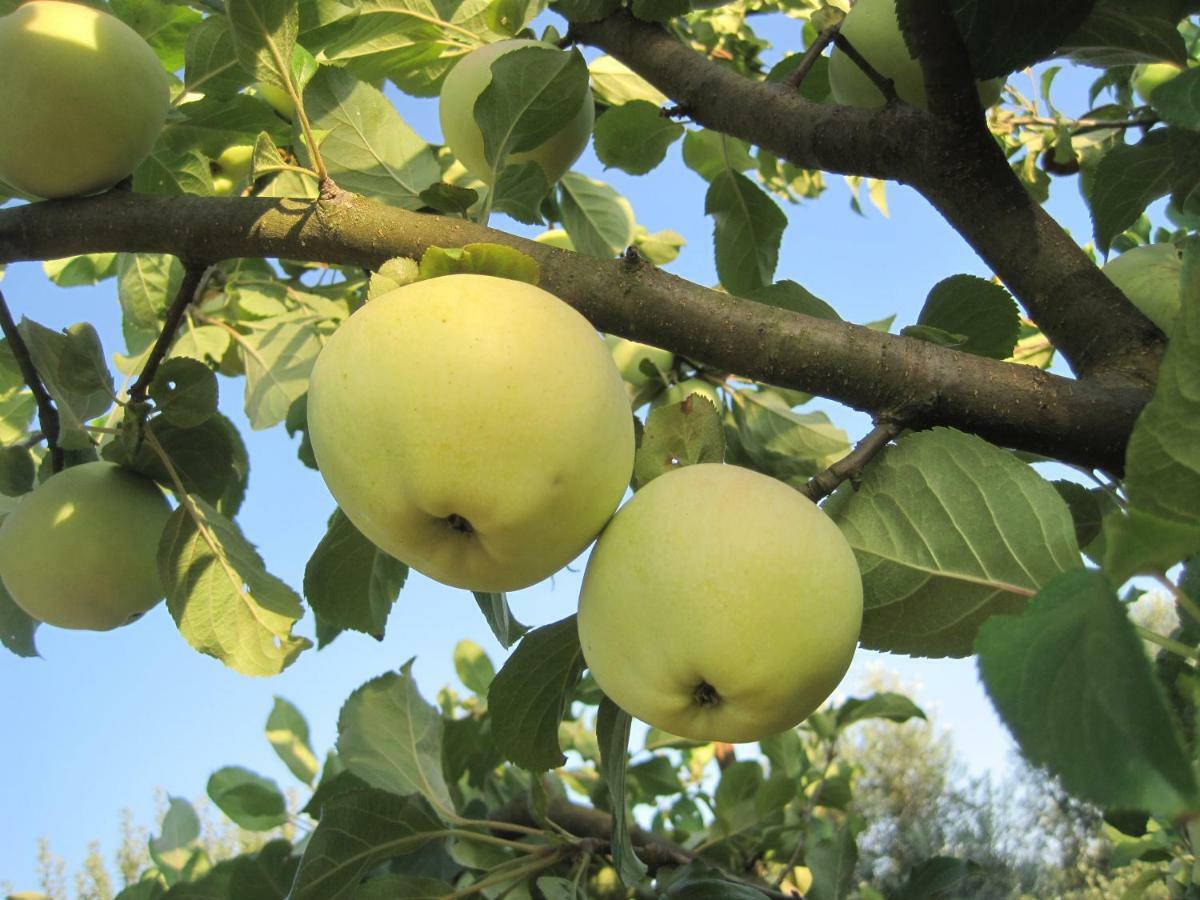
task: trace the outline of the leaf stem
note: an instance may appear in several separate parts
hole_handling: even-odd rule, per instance
[[[1142,639],[1165,649],[1187,660],[1195,660],[1200,658],[1200,652],[1181,643],[1162,636],[1144,626],[1134,625],[1135,630]]]
[[[165,357],[188,307],[198,296],[200,291],[215,267],[195,264],[186,264],[184,276],[176,295],[167,311],[164,324],[153,346],[140,375],[131,388],[129,395],[129,403],[136,404],[143,402],[159,366]]]
[[[64,453],[58,442],[60,424],[57,410],[35,367],[32,357],[13,319],[2,292],[0,292],[0,329],[7,340],[25,381],[32,393],[36,403],[41,431],[45,437],[50,455],[52,472],[57,473],[64,467]]]
[[[534,875],[548,868],[558,862],[562,855],[561,850],[556,850],[548,855],[522,865],[499,871],[463,889],[445,896],[444,900],[457,900],[461,898],[470,896],[487,888]]]

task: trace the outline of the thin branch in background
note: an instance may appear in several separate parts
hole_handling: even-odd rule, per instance
[[[834,42],[840,31],[841,21],[823,30],[814,42],[805,52],[803,57],[797,67],[788,77],[787,82],[793,89],[798,89],[825,49],[829,44]]]
[[[45,437],[50,455],[52,472],[57,473],[63,468],[64,456],[62,448],[58,446],[59,426],[58,413],[48,392],[41,380],[28,349],[18,330],[2,293],[0,293],[0,326],[20,369],[23,378],[33,394],[37,408],[42,433]]]
[[[181,285],[167,312],[165,322],[152,348],[144,368],[129,392],[130,403],[136,404],[144,401],[150,385],[174,338],[188,306],[196,299],[208,276],[215,267],[188,264]]]
[[[811,500],[817,502],[831,493],[845,480],[858,478],[867,464],[894,438],[905,428],[900,422],[887,418],[880,418],[874,428],[856,446],[851,452],[814,477],[802,488],[801,492]]]
[[[837,48],[847,55],[883,94],[886,103],[893,103],[898,97],[893,80],[884,76],[869,63],[839,30],[834,35],[832,39]]]
[[[1052,126],[1065,125],[1075,135],[1081,135],[1092,131],[1113,129],[1118,130],[1133,128],[1147,128],[1159,123],[1161,119],[1156,115],[1151,115],[1120,120],[1110,120],[1091,118],[1083,118],[1075,120],[1060,120],[1049,117],[1033,115],[1013,118],[1004,124],[1014,125],[1029,125]]]

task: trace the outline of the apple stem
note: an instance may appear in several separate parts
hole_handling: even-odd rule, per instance
[[[825,49],[829,44],[834,42],[840,31],[841,21],[823,30],[807,50],[799,63],[787,80],[790,87],[798,89]]]
[[[893,80],[884,76],[870,64],[845,36],[839,31],[832,37],[836,47],[848,56],[880,91],[888,104],[899,100]]]

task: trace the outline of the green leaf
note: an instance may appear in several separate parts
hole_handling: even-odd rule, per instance
[[[787,218],[772,199],[751,180],[731,169],[718,174],[712,181],[705,198],[705,212],[715,219],[714,238],[717,272],[723,286],[732,293],[743,294],[770,284],[775,271],[782,234],[787,224]]]
[[[251,77],[239,64],[235,49],[232,31],[228,18],[221,16],[210,16],[200,21],[189,33],[184,54],[184,86],[186,91],[208,95],[226,97],[238,92],[251,81]]]
[[[750,146],[745,142],[708,129],[688,130],[683,143],[683,158],[686,165],[698,174],[706,181],[711,182],[719,175],[729,172],[742,172],[755,168],[755,161],[750,154]]]
[[[195,496],[190,500],[195,519],[184,505],[174,511],[165,528],[159,549],[159,570],[166,594],[167,606],[184,638],[194,649],[218,659],[244,675],[275,675],[292,663],[301,651],[310,646],[309,640],[291,635],[291,629],[303,612],[300,600],[288,586],[267,572],[255,548],[244,538],[237,526]]]
[[[1161,367],[1155,394],[1137,420],[1126,451],[1126,483],[1130,504],[1135,509],[1177,522],[1200,524],[1200,240],[1191,237],[1185,245],[1181,310]]]
[[[93,326],[83,322],[57,333],[23,317],[17,328],[25,342],[35,367],[58,411],[60,428],[59,445],[68,450],[88,450],[94,445],[84,428],[85,423],[104,414],[112,405],[114,394],[113,383],[99,338]]]
[[[650,409],[635,458],[634,481],[639,489],[660,475],[683,466],[701,463],[719,463],[724,460],[725,438],[721,415],[713,404],[701,395],[691,394],[682,401]]]
[[[479,200],[479,193],[474,189],[457,186],[440,181],[419,192],[419,197],[424,204],[442,213],[463,215]]]
[[[839,728],[843,728],[856,722],[871,719],[884,719],[895,722],[903,722],[915,718],[926,719],[925,713],[908,697],[899,693],[882,692],[863,699],[851,698],[836,709],[836,720]]]
[[[184,272],[182,264],[175,257],[164,254],[135,254],[122,253],[117,260],[118,296],[122,311],[122,328],[128,353],[137,354],[151,346],[156,338],[166,311],[179,289]]]
[[[604,55],[596,58],[589,65],[593,92],[600,101],[610,106],[618,106],[634,100],[642,100],[660,107],[668,103],[668,98],[643,78],[612,56]],[[611,4],[614,10],[618,5],[607,0],[570,0],[571,4],[587,5],[597,11]],[[591,21],[565,11],[567,17],[575,21]],[[595,17],[599,19],[609,14],[610,9]],[[561,2],[554,8],[562,8]]]
[[[1177,563],[1183,561],[1200,552],[1200,523],[1187,523],[1165,518],[1133,508],[1124,514],[1116,513],[1105,517],[1103,531],[1103,568],[1116,583],[1122,583],[1135,575],[1164,573]]]
[[[16,604],[2,582],[0,582],[0,642],[11,652],[18,656],[29,658],[40,656],[35,645],[34,636],[40,623],[29,615]]]
[[[968,49],[975,74],[980,79],[1003,76],[1044,59],[1057,49],[1064,40],[1081,25],[1091,11],[1096,0],[1062,0],[1052,5],[1036,0],[953,0],[952,9]]]
[[[21,446],[0,447],[0,494],[10,497],[18,497],[32,490],[34,486],[35,474],[34,460],[29,450]]]
[[[1090,194],[1088,198],[1097,246],[1100,251],[1107,253],[1115,237],[1134,224],[1151,202],[1167,194],[1171,189],[1174,178],[1172,155],[1165,130],[1154,130],[1134,146],[1119,145],[1107,152],[1097,165]]]
[[[858,491],[842,491],[827,508],[855,550],[864,579],[864,621],[861,642],[866,647],[922,656],[964,656],[970,653],[979,626],[995,613],[1018,613],[1035,593],[1059,573],[1082,565],[1068,508],[1051,485],[1014,456],[978,438],[950,429],[937,428],[909,435],[877,457],[866,470]]]
[[[220,364],[229,350],[232,340],[230,333],[219,326],[209,325],[195,327],[185,323],[172,346],[169,356],[190,358],[205,363]]]
[[[544,220],[541,209],[542,203],[550,192],[551,187],[541,166],[535,162],[530,161],[518,164],[510,163],[503,168],[493,188],[492,209],[496,212],[502,212],[525,224],[542,224]]]
[[[1102,520],[1106,514],[1116,509],[1116,504],[1111,494],[1100,488],[1090,490],[1074,482],[1063,480],[1055,480],[1052,484],[1067,504],[1075,527],[1077,543],[1082,550],[1086,550],[1101,533]]]
[[[347,699],[339,714],[337,747],[340,759],[350,771],[371,785],[401,795],[419,793],[442,814],[452,815],[455,809],[442,773],[442,720],[437,710],[422,699],[411,673],[411,659],[397,672],[389,672],[364,684]]]
[[[453,656],[455,671],[461,682],[470,690],[480,696],[486,696],[489,686],[496,675],[494,666],[482,647],[470,640],[461,640],[456,644]]]
[[[265,731],[267,739],[276,753],[293,775],[306,784],[311,785],[318,772],[319,764],[312,749],[308,725],[302,713],[290,702],[276,695],[272,710],[266,722]]]
[[[748,885],[736,884],[720,878],[686,878],[677,881],[673,881],[664,896],[673,900],[763,900],[764,894]]]
[[[58,287],[90,286],[115,275],[118,255],[114,253],[97,253],[44,261],[43,270],[49,279]]]
[[[662,163],[670,146],[682,137],[685,131],[683,126],[661,115],[658,106],[645,100],[633,100],[620,106],[611,108],[596,121],[594,137],[594,148],[597,156],[606,167],[616,167],[630,174],[641,175],[648,173]]]
[[[290,76],[290,63],[299,28],[299,18],[296,0],[226,0],[226,11],[229,18],[236,57],[243,68],[254,80],[285,88]]]
[[[779,308],[827,320],[841,321],[841,317],[832,306],[814,295],[797,282],[790,280],[783,280],[752,290],[743,296],[748,299]]]
[[[395,900],[400,897],[409,900],[440,900],[454,893],[454,888],[449,884],[438,879],[420,876],[388,874],[365,881],[359,884],[354,894],[354,900]]]
[[[636,18],[647,21],[664,23],[675,17],[688,13],[691,9],[691,3],[687,0],[632,0],[631,11]]]
[[[259,431],[283,422],[293,401],[307,392],[310,373],[322,346],[312,321],[276,319],[271,326],[242,336],[238,345],[246,373],[244,407],[252,428]]]
[[[551,5],[553,9],[569,21],[582,23],[598,21],[620,8],[621,4],[620,0],[556,0]]]
[[[474,243],[458,248],[429,247],[422,256],[419,266],[419,276],[422,280],[446,275],[463,273],[491,275],[536,285],[540,279],[540,267],[534,259],[513,248],[491,243]]]
[[[525,636],[491,683],[488,693],[488,705],[493,717],[493,738],[507,760],[534,773],[559,767],[566,761],[560,749],[558,730],[585,665],[576,630],[576,617],[573,615],[558,622],[533,630]]]
[[[224,900],[228,898],[254,898],[258,900],[284,900],[294,879],[298,861],[293,855],[293,848],[288,840],[278,839],[268,842],[258,853],[244,853],[234,858],[219,862],[197,879],[192,873],[187,881],[177,884],[164,896],[162,900]],[[207,860],[203,850],[196,849],[197,858]]]
[[[1176,25],[1183,14],[1166,16],[1145,0],[1097,0],[1092,12],[1075,32],[1066,38],[1056,51],[1086,65],[1101,67],[1132,65],[1143,62],[1170,61],[1183,65],[1187,59],[1187,49]]]
[[[431,184],[440,180],[440,170],[431,148],[401,117],[392,103],[378,90],[337,67],[322,66],[304,91],[304,104],[313,128],[325,133],[320,142],[320,152],[331,177],[344,189],[405,209],[416,210],[426,205],[420,194]]]
[[[210,165],[207,157],[197,149],[191,148],[178,149],[167,139],[169,135],[164,132],[164,136],[133,173],[133,188],[134,192],[172,196],[191,195],[211,195],[214,189]]]
[[[285,799],[275,782],[239,767],[224,767],[213,773],[207,783],[207,794],[217,807],[237,825],[251,831],[267,831],[285,823],[289,819]]]
[[[608,790],[612,817],[611,850],[614,865],[622,882],[627,885],[636,885],[646,876],[647,868],[634,851],[630,830],[630,818],[625,797],[631,717],[608,698],[604,696],[597,711],[596,725],[597,739],[600,749],[600,773]]]
[[[207,366],[192,359],[177,357],[163,362],[156,372],[149,389],[149,395],[164,419],[172,425],[182,428],[191,428],[201,425],[217,412],[218,387],[215,375]]]
[[[528,627],[516,620],[512,614],[505,593],[473,592],[474,597],[492,632],[503,648],[508,649],[529,631]]]
[[[901,328],[900,335],[946,347],[957,349],[963,349],[968,341],[968,336],[964,334],[951,333],[937,327],[922,325],[912,325]]]
[[[161,825],[161,834],[157,837],[151,837],[148,844],[150,856],[169,884],[176,883],[191,859],[200,835],[200,821],[193,808],[186,800],[172,797]]]
[[[388,260],[381,265],[379,269],[371,274],[368,287],[368,300],[372,300],[379,296],[416,281],[419,277],[419,266],[416,260],[405,257],[397,257]]]
[[[161,418],[152,419],[145,427],[153,433],[187,491],[231,515],[232,511],[224,510],[222,500],[235,484],[239,476],[236,466],[237,447],[233,444],[231,434],[232,426],[220,414],[210,416],[204,423],[193,428],[180,428]],[[120,424],[119,438],[103,446],[102,457],[163,484],[172,485],[172,476],[153,447],[144,440],[144,429],[129,415]]]
[[[805,896],[811,900],[841,900],[850,896],[854,878],[854,872],[858,859],[858,850],[854,832],[849,824],[844,824],[830,835],[819,834],[817,823],[813,823],[809,829],[805,852],[805,863],[812,873],[813,879],[811,887]]]
[[[969,888],[969,879],[979,874],[980,866],[972,861],[950,857],[938,856],[926,860],[912,869],[895,900],[927,900],[932,897],[942,898],[960,895]]]
[[[407,578],[409,568],[371,543],[338,508],[330,518],[329,526],[307,564],[304,577],[304,594],[314,612],[327,622],[342,629],[353,629],[382,639],[389,614]]]
[[[954,275],[941,281],[932,288],[918,317],[918,322],[922,325],[934,327],[953,334],[964,335],[966,340],[961,349],[965,352],[1002,360],[1011,356],[1019,335],[1020,322],[1017,305],[1006,289],[990,281],[971,275]]]
[[[331,798],[324,804],[319,824],[308,840],[290,895],[294,900],[329,900],[336,897],[360,896],[355,889],[368,871],[390,858],[414,851],[441,835],[443,826],[425,800],[417,796],[399,797],[383,791],[369,789],[341,794]]]
[[[845,431],[831,425],[825,413],[797,413],[792,410],[786,397],[772,390],[734,392],[733,416],[736,428],[727,429],[726,460],[756,469],[798,487],[835,459],[844,455],[850,449]]]
[[[1193,131],[1200,130],[1200,73],[1187,68],[1177,76],[1155,89],[1151,97],[1152,106],[1168,124]]]
[[[982,627],[977,644],[981,677],[994,704],[1031,764],[1048,767],[1071,793],[1107,808],[1146,810],[1170,818],[1195,811],[1200,803],[1200,794],[1188,758],[1142,646],[1109,582],[1097,572],[1081,570],[1062,574],[1043,588],[1020,617],[998,617]],[[1080,753],[1080,739],[1086,740],[1087,753]]]
[[[184,47],[190,32],[203,20],[197,11],[156,0],[109,0],[112,12],[142,37],[155,52],[167,71],[175,71],[184,65]]]
[[[576,250],[602,259],[611,258],[621,252],[633,242],[635,221],[629,203],[610,186],[571,171],[561,179],[559,198],[563,225]]]
[[[583,104],[588,91],[587,65],[578,50],[566,52],[549,47],[527,46],[501,55],[491,65],[492,79],[476,100],[473,115],[483,137],[485,157],[497,172],[507,155],[530,151],[540,146],[560,131],[562,126],[574,118]]]

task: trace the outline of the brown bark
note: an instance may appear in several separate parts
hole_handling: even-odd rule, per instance
[[[830,397],[865,412],[897,418],[912,427],[950,425],[999,443],[1085,466],[1121,472],[1129,431],[1150,394],[1144,388],[1059,377],[1028,367],[994,361],[846,323],[811,318],[709,290],[644,263],[598,259],[564,251],[448,217],[411,213],[351,196],[324,202],[238,198],[158,197],[114,192],[96,197],[0,209],[0,263],[53,258],[89,252],[163,252],[201,263],[245,256],[283,257],[373,268],[394,256],[419,257],[426,248],[489,241],[517,248],[537,260],[543,269],[541,285],[577,308],[599,329],[665,347],[723,370],[765,382]]]

